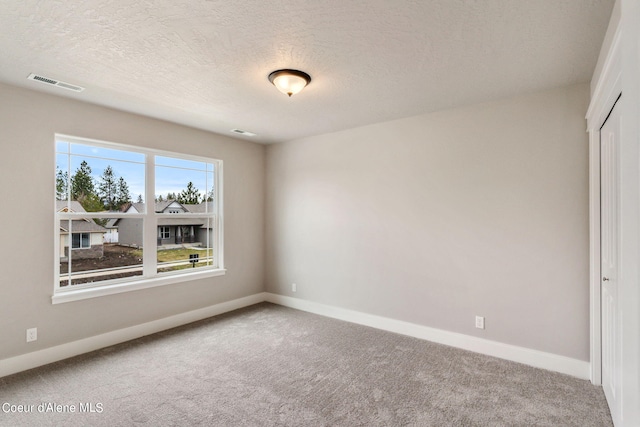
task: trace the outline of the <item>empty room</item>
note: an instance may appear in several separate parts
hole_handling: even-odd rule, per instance
[[[0,4],[0,174],[4,196],[0,294],[0,426],[125,426],[129,425],[294,426],[640,426],[640,3],[635,0],[468,0],[240,1],[8,0]]]

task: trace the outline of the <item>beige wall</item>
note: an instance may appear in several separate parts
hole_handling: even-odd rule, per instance
[[[264,291],[264,266],[268,291],[581,359],[588,360],[588,195],[587,142],[584,117],[589,97],[589,85],[579,85],[458,109],[413,117],[266,147],[157,120],[0,84],[0,176],[6,198],[15,209],[2,211],[4,242],[0,258],[3,274],[0,289],[0,360],[6,358],[158,319]],[[225,160],[225,276],[52,306],[54,149],[53,136],[56,132],[141,146],[208,156]],[[38,326],[38,342],[25,344],[25,329]],[[486,331],[474,329],[474,315],[486,316]],[[13,191],[6,183],[19,183],[21,191]],[[295,281],[299,292],[290,293]]]
[[[589,99],[589,86],[584,84],[458,109],[428,114],[270,146],[267,150],[266,233],[267,287],[268,291],[580,359],[589,359],[588,178],[588,144],[584,119]],[[474,329],[474,315],[486,316],[486,330]],[[295,282],[299,291],[293,295],[290,285]]]
[[[0,84],[0,177],[4,202],[10,208],[2,210],[2,238],[5,243],[0,250],[0,360],[9,357],[135,325],[260,292],[264,290],[264,146],[165,122]],[[55,132],[78,136],[217,158],[224,161],[225,264],[228,270],[224,276],[62,304],[52,305],[54,254],[53,226],[55,161],[54,156],[54,136]],[[38,327],[38,341],[29,344],[25,343],[25,329]]]

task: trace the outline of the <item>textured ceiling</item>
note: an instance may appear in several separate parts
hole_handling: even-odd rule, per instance
[[[0,81],[147,115],[229,135],[231,129],[238,128],[258,134],[250,140],[267,143],[278,142],[523,93],[591,80],[614,0],[325,0],[321,1],[207,0],[3,0],[0,6]],[[298,68],[312,75],[311,85],[290,100],[271,85],[266,76],[278,68]],[[76,93],[25,79],[31,72],[85,87],[85,92]]]

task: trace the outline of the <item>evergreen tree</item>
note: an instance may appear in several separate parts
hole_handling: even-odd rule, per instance
[[[176,200],[182,204],[196,204],[200,203],[201,199],[200,192],[195,188],[194,184],[190,181],[187,185],[186,190],[181,191]]]
[[[137,198],[137,203],[143,203],[143,199],[141,194],[139,194]]]
[[[129,191],[128,185],[123,177],[119,177],[116,195],[116,203],[118,208],[122,206],[127,203],[131,203],[131,195]]]
[[[93,193],[88,195],[82,194],[76,199],[82,206],[87,212],[97,212],[104,211],[104,206],[100,198],[95,194]],[[103,222],[96,219],[95,221],[101,225],[104,225]]]
[[[80,201],[81,197],[86,200],[91,196],[95,196],[93,177],[91,177],[91,169],[87,162],[83,160],[80,166],[72,177],[71,180],[71,199]]]
[[[87,162],[83,160],[71,179],[71,200],[75,200],[79,202],[87,212],[93,212],[102,211],[104,208],[100,199],[95,193],[95,186],[94,181],[91,175],[91,169]]]
[[[171,200],[177,200],[177,198],[176,193],[168,193],[166,199],[164,199],[168,201]]]
[[[107,166],[100,178],[100,181],[98,187],[98,194],[106,210],[116,210],[119,206],[117,198],[117,191],[118,189],[116,179],[111,166]]]
[[[212,202],[214,199],[214,189],[211,189],[207,195],[206,200],[208,202]]]
[[[67,200],[68,194],[68,172],[66,171],[63,172],[57,165],[56,168],[56,200]]]

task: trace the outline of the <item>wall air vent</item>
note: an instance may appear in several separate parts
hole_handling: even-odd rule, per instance
[[[251,132],[246,131],[238,129],[232,129],[231,132],[246,136],[256,136],[256,134]]]
[[[27,79],[38,81],[42,83],[70,90],[77,92],[82,92],[85,88],[79,86],[64,82],[49,78],[34,74],[30,74]]]

